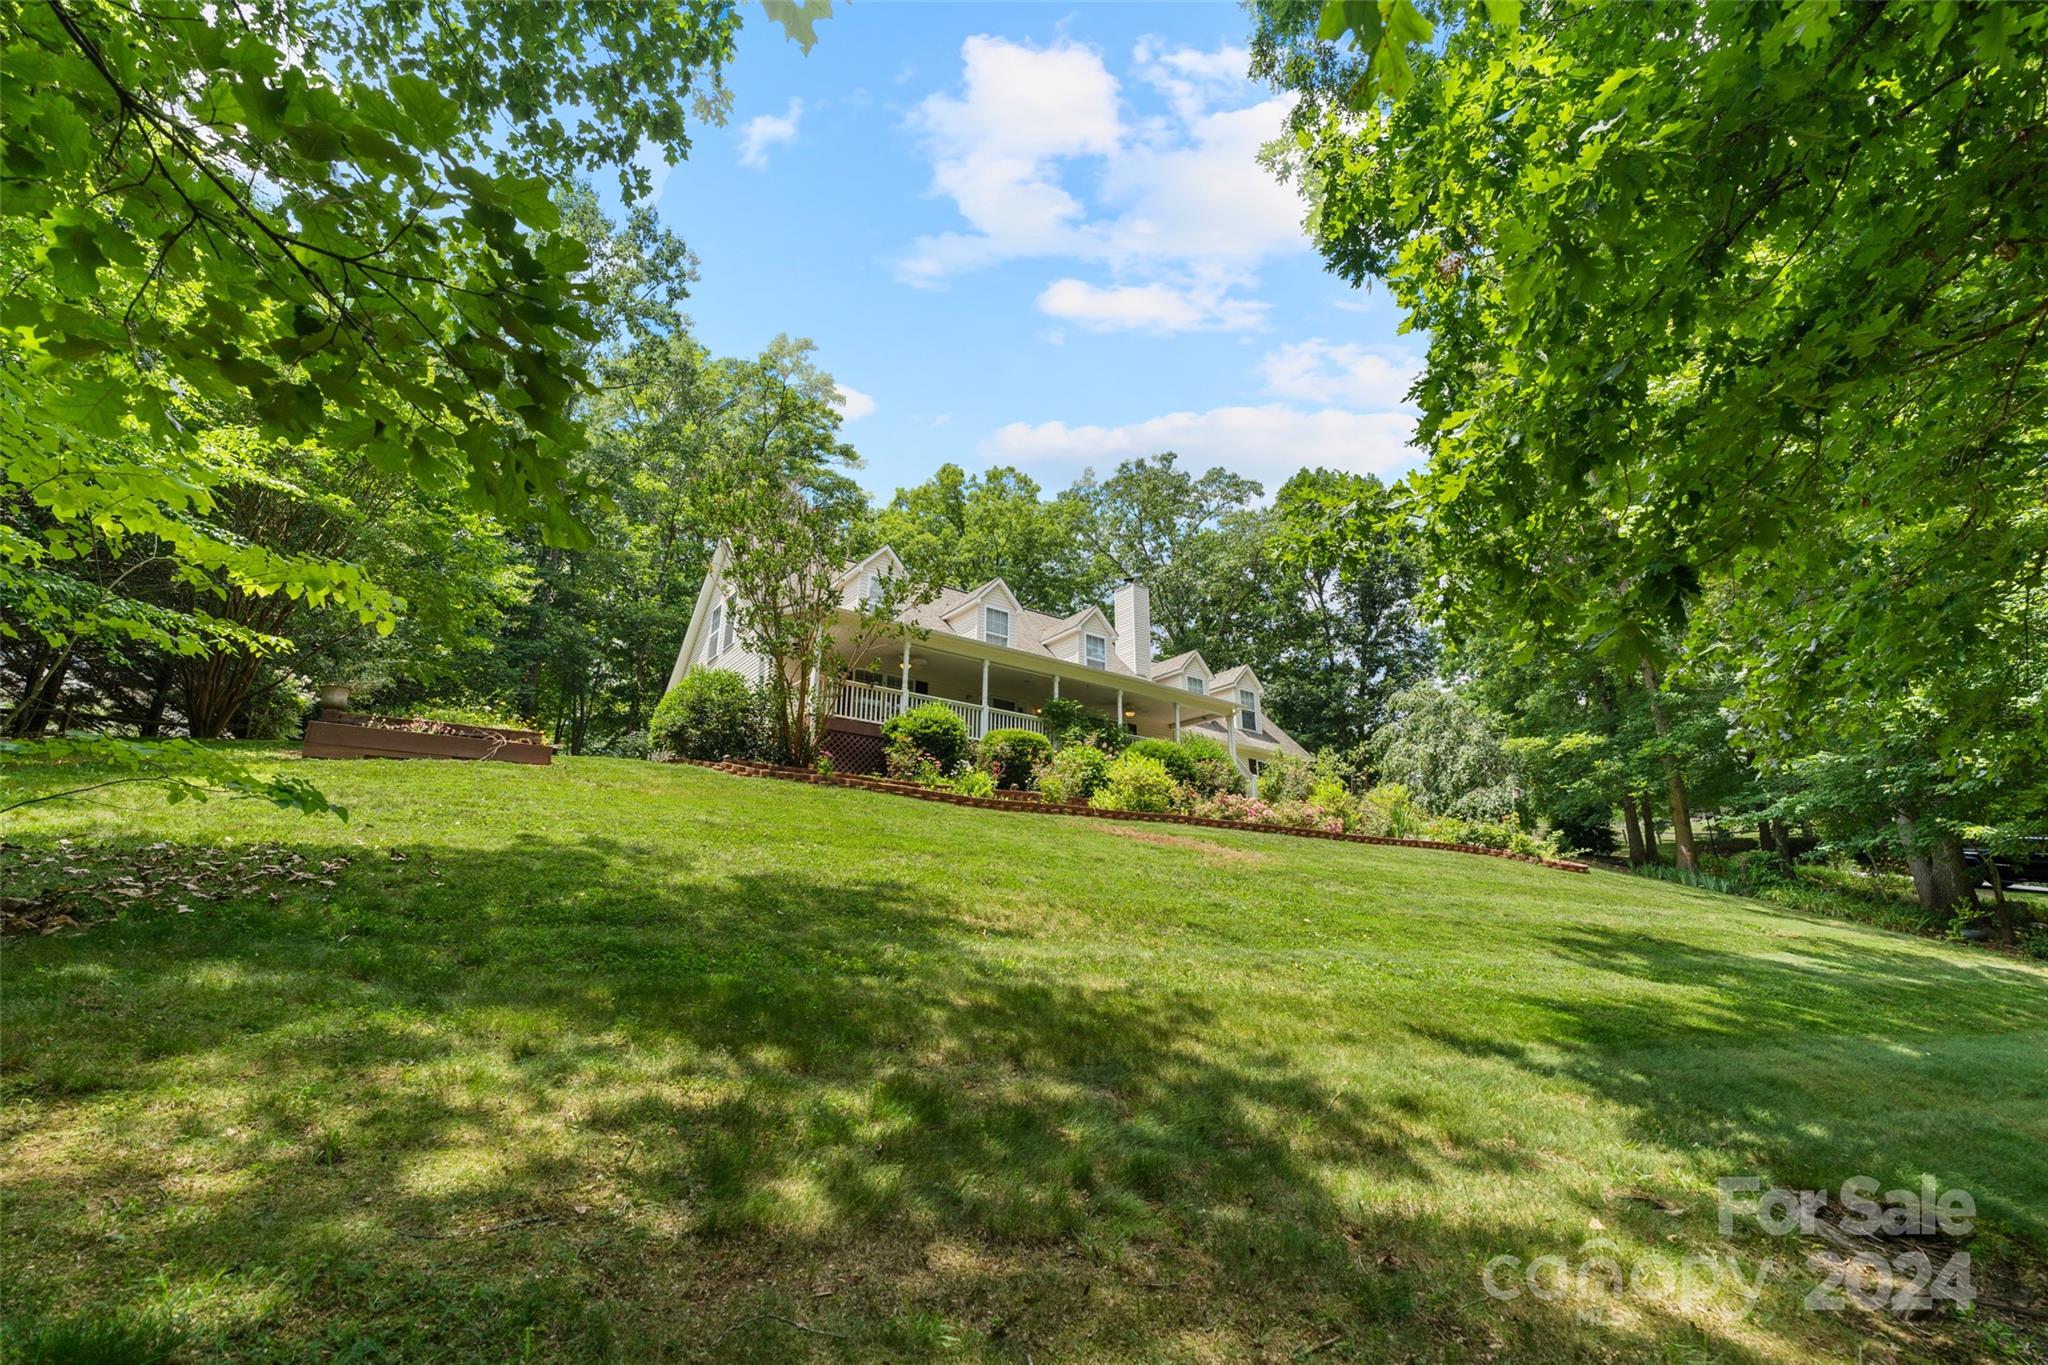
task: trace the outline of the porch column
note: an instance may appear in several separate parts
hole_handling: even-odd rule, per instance
[[[1054,674],[1053,679],[1052,694],[1052,698],[1057,701],[1060,697],[1060,675]]]
[[[1181,708],[1179,703],[1175,703],[1173,707],[1173,732],[1175,743],[1179,742],[1181,738]]]
[[[1229,748],[1230,757],[1235,761],[1238,755],[1238,746],[1237,741],[1239,712],[1234,708],[1227,717]]]
[[[1115,712],[1114,719],[1117,727],[1121,733],[1124,726],[1124,699],[1123,690],[1119,688],[1116,694]]]
[[[980,701],[980,734],[975,738],[985,737],[989,730],[990,713],[989,696],[989,661],[984,658],[982,666]]]
[[[910,708],[911,682],[909,675],[911,664],[911,639],[906,636],[903,645],[900,678],[900,701],[899,712],[906,711]]]

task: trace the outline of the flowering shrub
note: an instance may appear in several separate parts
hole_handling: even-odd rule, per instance
[[[1224,792],[1213,796],[1196,799],[1189,812],[1200,818],[1249,823],[1270,823],[1271,806],[1258,798],[1234,792]]]
[[[884,763],[887,776],[895,781],[930,787],[939,785],[944,780],[936,761],[909,736],[900,734],[889,739],[885,749]]]
[[[1163,763],[1156,758],[1140,753],[1125,753],[1109,766],[1104,784],[1089,800],[1090,805],[1099,809],[1158,813],[1172,810],[1179,800],[1181,789]]]
[[[1271,803],[1266,822],[1290,828],[1307,829],[1340,834],[1344,829],[1342,818],[1308,801],[1284,800]]]
[[[1040,770],[1037,781],[1038,790],[1047,800],[1055,802],[1085,802],[1106,782],[1110,760],[1101,750],[1087,744],[1067,744],[1055,753],[1050,763]]]

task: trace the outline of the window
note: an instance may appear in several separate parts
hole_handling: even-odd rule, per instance
[[[723,603],[714,603],[709,620],[709,629],[706,642],[704,657],[708,660],[716,657],[721,648],[720,640],[724,625],[725,610]]]
[[[729,650],[734,646],[736,626],[730,599],[724,605],[724,625],[723,648]]]
[[[877,608],[882,604],[884,575],[880,570],[868,572],[865,579],[861,595],[861,603],[868,608]]]
[[[1258,759],[1247,759],[1247,765],[1254,779],[1262,775],[1265,765],[1263,761]]]
[[[1107,669],[1107,642],[1104,636],[1093,634],[1083,634],[1083,664],[1089,668]]]
[[[989,606],[984,608],[984,630],[983,637],[985,642],[1007,646],[1010,642],[1010,620],[1008,610],[997,607]]]
[[[1188,692],[1198,695],[1205,695],[1206,682],[1202,677],[1195,675],[1189,675],[1184,682]]]
[[[1248,689],[1241,689],[1238,694],[1240,711],[1239,728],[1247,732],[1256,732],[1258,728],[1258,699],[1256,694]]]

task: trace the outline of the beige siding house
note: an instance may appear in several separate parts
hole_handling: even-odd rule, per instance
[[[1199,732],[1226,744],[1244,772],[1254,775],[1275,754],[1303,755],[1305,751],[1263,711],[1263,686],[1247,665],[1215,671],[1195,652],[1154,660],[1147,588],[1130,582],[1117,589],[1109,615],[1092,606],[1064,618],[1032,610],[999,578],[970,589],[943,587],[933,601],[905,610],[902,619],[919,629],[915,636],[854,660],[834,705],[825,748],[846,771],[879,767],[881,723],[912,705],[935,700],[960,714],[973,738],[1002,727],[1046,732],[1042,709],[1053,698],[1067,698],[1119,720],[1134,735],[1170,739]],[[757,685],[766,676],[769,661],[750,651],[737,628],[725,572],[729,557],[722,547],[708,571],[670,678],[671,687],[694,667],[732,668]],[[850,640],[862,601],[877,594],[880,578],[905,571],[895,552],[886,547],[842,570],[843,636]]]

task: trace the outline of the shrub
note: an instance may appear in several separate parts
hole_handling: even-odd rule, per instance
[[[1257,781],[1257,796],[1269,803],[1288,801],[1306,802],[1313,792],[1315,779],[1306,762],[1288,755],[1279,755],[1265,762]]]
[[[1359,831],[1368,835],[1398,838],[1412,837],[1421,823],[1421,815],[1413,807],[1408,789],[1404,785],[1396,783],[1373,787],[1361,798]]]
[[[1307,801],[1291,799],[1270,803],[1264,822],[1291,828],[1311,829],[1334,833],[1343,832],[1342,818]]]
[[[1315,780],[1309,799],[1309,805],[1335,821],[1340,829],[1356,829],[1362,824],[1361,809],[1358,800],[1341,781],[1328,777]]]
[[[979,744],[977,764],[992,777],[996,786],[1003,789],[1028,790],[1034,787],[1038,772],[1052,757],[1052,743],[1045,735],[1023,729],[996,729],[990,731]]]
[[[1257,798],[1233,792],[1223,792],[1207,798],[1198,798],[1191,808],[1191,813],[1204,819],[1216,819],[1248,823],[1270,823],[1271,807]]]
[[[699,669],[691,671],[664,695],[655,709],[648,732],[653,749],[690,759],[754,758],[762,752],[765,736],[762,707],[757,696],[737,672],[721,669]]]
[[[1056,749],[1076,744],[1089,744],[1112,754],[1120,752],[1131,739],[1119,720],[1088,711],[1082,704],[1070,698],[1055,698],[1047,702],[1041,710]]]
[[[623,758],[646,759],[651,756],[652,746],[647,730],[633,730],[608,736],[588,746],[586,752],[591,755]]]
[[[1050,762],[1040,771],[1037,788],[1047,800],[1057,802],[1085,802],[1101,788],[1107,777],[1110,761],[1102,750],[1086,744],[1070,744],[1055,753]]]
[[[1089,805],[1101,809],[1140,812],[1163,812],[1171,810],[1180,801],[1182,789],[1162,762],[1155,758],[1141,753],[1125,753],[1109,765],[1104,783],[1089,799]]]
[[[1183,779],[1199,797],[1206,798],[1224,794],[1242,794],[1245,786],[1243,774],[1223,743],[1202,735],[1184,735],[1178,746],[1188,763],[1189,775]]]
[[[966,722],[951,709],[939,702],[925,702],[889,719],[882,724],[882,733],[892,744],[899,739],[906,740],[931,758],[942,776],[952,773],[967,756],[969,744]]]
[[[1194,760],[1179,744],[1159,739],[1145,738],[1134,741],[1123,750],[1125,755],[1142,755],[1160,762],[1176,783],[1191,785],[1194,779]]]
[[[886,775],[894,781],[930,787],[940,785],[945,779],[933,757],[908,736],[899,734],[890,738],[885,745],[884,763]]]
[[[968,768],[944,784],[961,795],[972,797],[992,797],[997,789],[995,780],[989,772],[976,768]]]
[[[1595,856],[1605,857],[1614,854],[1617,843],[1613,828],[1611,811],[1604,807],[1582,809],[1560,814],[1555,821],[1557,835],[1563,845],[1576,851]]]

